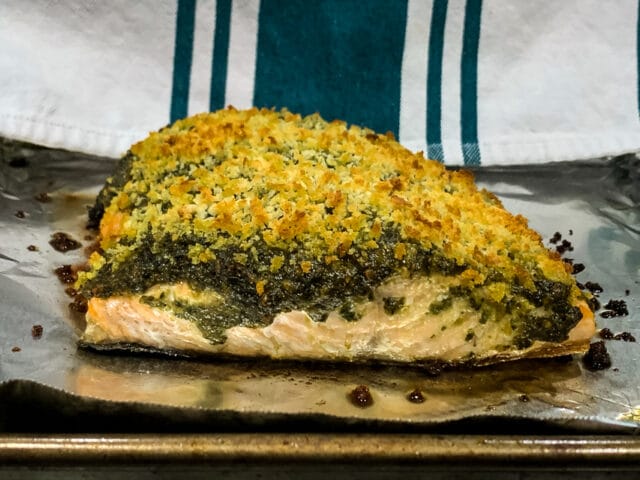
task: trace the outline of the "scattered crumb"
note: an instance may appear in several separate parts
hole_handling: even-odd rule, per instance
[[[76,294],[73,301],[68,305],[71,310],[75,312],[82,313],[86,313],[88,309],[88,303],[86,298],[80,294]]]
[[[591,344],[589,350],[583,358],[583,363],[588,370],[595,371],[607,369],[611,367],[611,358],[606,348],[604,341],[598,341]]]
[[[64,289],[65,293],[66,294],[71,297],[75,297],[78,293],[76,289],[72,287],[68,287]]]
[[[621,316],[626,316],[629,314],[626,302],[623,300],[610,300],[604,307],[606,310],[601,313],[601,317],[605,318],[609,318]]]
[[[31,330],[31,334],[34,339],[38,339],[42,337],[43,332],[43,328],[42,325],[34,325]]]
[[[608,328],[604,328],[599,331],[600,338],[607,340],[620,340],[628,342],[636,342],[636,338],[629,332],[622,332],[614,335],[612,331]]]
[[[29,245],[28,247],[27,245],[27,250],[34,252],[39,250],[37,246],[33,245]]]
[[[556,231],[549,241],[550,243],[554,244],[558,243],[561,239],[562,237],[560,233],[561,232]]]
[[[573,263],[572,266],[572,272],[573,274],[577,274],[585,270],[585,265],[581,263]]]
[[[618,334],[616,334],[613,338],[616,340],[621,340],[627,342],[636,342],[636,338],[629,332],[622,332]]]
[[[51,202],[52,198],[49,194],[45,192],[41,192],[34,197],[35,200],[41,203],[47,203]]]
[[[17,210],[14,215],[18,218],[23,219],[26,217],[26,213],[22,210]]]
[[[372,406],[374,402],[371,394],[368,387],[365,385],[359,385],[352,390],[349,395],[352,404],[360,408],[366,408]]]
[[[10,350],[13,352],[20,352],[21,350],[21,348],[17,346],[15,346]]]
[[[609,340],[614,338],[614,335],[612,331],[608,328],[602,328],[599,332],[599,334],[600,338],[604,339]]]
[[[530,401],[530,397],[528,395],[524,394],[523,394],[519,396],[519,401],[525,403],[529,402]]]
[[[422,403],[425,401],[425,397],[420,389],[416,388],[407,395],[407,400],[412,403]]]
[[[74,283],[77,279],[77,274],[71,265],[63,265],[54,269],[55,276],[56,275],[61,283],[66,284],[70,284]]]
[[[584,287],[592,293],[595,294],[604,292],[603,291],[603,289],[598,283],[594,282],[587,281],[584,285]]]
[[[51,239],[49,243],[54,249],[60,252],[66,252],[71,250],[75,250],[81,247],[82,245],[81,243],[74,239],[69,235],[63,232],[57,232],[51,235]]]
[[[571,243],[567,240],[562,240],[562,242],[560,245],[556,246],[556,251],[561,254],[563,254],[567,251],[573,251],[574,249]]]
[[[590,307],[594,312],[600,309],[601,307],[601,305],[597,297],[594,296],[587,300],[587,301]]]

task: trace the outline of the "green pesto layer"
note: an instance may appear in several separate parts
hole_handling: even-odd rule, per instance
[[[215,259],[205,263],[192,264],[189,260],[189,250],[199,239],[182,239],[174,242],[169,236],[157,242],[151,236],[125,261],[114,268],[109,262],[82,285],[82,293],[88,296],[107,297],[116,295],[143,294],[154,285],[186,282],[195,290],[213,290],[223,298],[223,302],[213,305],[190,305],[157,297],[142,297],[147,303],[172,310],[178,316],[196,322],[205,336],[215,343],[225,342],[224,330],[234,326],[265,326],[270,324],[277,313],[304,309],[315,321],[323,321],[331,311],[338,310],[344,319],[350,321],[358,321],[357,304],[372,297],[375,288],[394,276],[401,275],[410,276],[440,274],[458,277],[466,268],[453,264],[436,251],[427,251],[411,244],[401,261],[392,255],[398,234],[386,230],[375,250],[368,249],[343,257],[340,262],[327,263],[312,260],[312,274],[302,272],[299,265],[305,253],[275,251],[265,246],[258,248],[256,256],[247,256],[245,261],[239,262],[236,250],[218,251]],[[517,348],[525,348],[535,341],[562,341],[581,318],[580,310],[570,304],[570,286],[540,278],[532,290],[517,284],[506,284],[498,272],[483,284],[472,287],[458,286],[450,289],[449,295],[431,306],[429,313],[436,314],[450,307],[454,298],[466,298],[472,308],[482,313],[482,322],[504,322],[507,315],[517,319],[511,321]],[[392,316],[403,307],[403,297],[384,298],[385,313]],[[492,301],[486,292],[489,287],[505,289],[507,293],[501,301]],[[269,270],[273,257],[285,256],[282,267],[276,271]],[[255,287],[257,278],[265,282],[262,291],[258,292]],[[541,306],[548,312],[542,316],[533,312]]]

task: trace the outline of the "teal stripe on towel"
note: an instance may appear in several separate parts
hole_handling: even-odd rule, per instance
[[[432,159],[444,161],[444,154],[442,144],[441,128],[442,112],[442,65],[443,59],[444,37],[448,0],[434,0],[432,11],[428,51],[428,61],[426,123],[427,155]]]
[[[481,157],[478,142],[477,111],[477,86],[478,54],[480,35],[482,0],[467,0],[465,10],[462,57],[461,62],[461,136],[464,165],[480,165]]]
[[[390,2],[386,0],[325,0],[317,3],[304,0],[262,0],[260,7],[254,99],[255,106],[282,107],[305,114],[317,111],[328,120],[338,118],[383,132],[391,131],[397,136],[399,127],[401,69],[407,11],[406,0]]]
[[[171,95],[170,118],[171,123],[186,116],[188,111],[189,89],[193,50],[193,46],[196,0],[178,0],[177,11],[175,40],[173,70],[172,97]]]
[[[231,0],[216,0],[216,7],[215,34],[213,51],[210,98],[210,111],[214,111],[225,107],[226,82],[227,72],[231,8]]]

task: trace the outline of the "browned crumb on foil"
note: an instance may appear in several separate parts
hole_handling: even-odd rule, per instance
[[[77,279],[78,270],[82,269],[82,266],[63,265],[53,270],[55,274],[61,283],[68,285],[64,291],[66,295],[73,298],[72,302],[68,304],[68,308],[73,312],[83,314],[87,312],[88,308],[88,300],[82,295],[80,295],[73,285]]]
[[[592,311],[594,312],[598,311],[601,307],[601,305],[597,297],[593,296],[587,300],[587,302]]]
[[[12,347],[11,351],[15,353],[16,352],[20,352],[21,350],[21,348],[17,346],[13,346],[15,347]]]
[[[51,237],[49,244],[56,250],[63,253],[68,251],[73,250],[79,249],[82,245],[81,243],[74,239],[68,234],[63,232],[55,232]]]
[[[588,281],[584,284],[584,288],[586,289],[593,294],[603,293],[603,289],[599,283]]]
[[[585,265],[581,263],[573,263],[572,266],[572,272],[573,274],[577,274],[585,270]]]
[[[27,248],[27,250],[34,252],[39,250],[37,246],[35,245],[28,245]]]
[[[48,203],[52,201],[52,199],[50,195],[46,192],[41,192],[34,196],[35,200],[41,203]]]
[[[599,333],[600,338],[607,340],[613,339],[614,338],[614,334],[613,333],[610,329],[605,327],[600,330]]]
[[[636,342],[636,338],[629,332],[622,332],[615,334],[608,328],[602,328],[599,333],[600,338],[607,340],[619,340],[627,342]]]
[[[621,316],[626,316],[629,314],[626,302],[623,300],[609,300],[609,302],[604,305],[605,311],[601,312],[600,316],[604,318],[609,318]]]
[[[409,402],[418,404],[422,403],[426,400],[425,399],[424,395],[420,389],[416,388],[407,395],[407,399]]]
[[[616,340],[621,340],[627,342],[636,342],[636,338],[629,332],[622,332],[618,334],[617,334],[613,337],[615,341]]]
[[[72,287],[68,287],[64,289],[65,293],[65,294],[71,297],[75,297],[78,293],[76,289]]]
[[[589,350],[583,358],[583,363],[588,370],[595,371],[602,370],[610,368],[612,364],[610,355],[607,351],[604,341],[598,341],[590,344]]]
[[[74,268],[70,265],[63,265],[56,268],[54,272],[61,283],[66,284],[73,284],[77,279],[77,273]]]
[[[563,254],[567,251],[571,251],[575,250],[571,242],[567,240],[562,240],[561,244],[556,246],[556,250],[559,254]]]
[[[17,210],[14,215],[14,216],[18,218],[23,219],[27,216],[26,215],[25,211],[21,210]]]
[[[82,295],[76,294],[74,297],[74,301],[69,304],[69,309],[75,312],[80,313],[86,313],[88,309],[88,302],[86,298]]]
[[[31,331],[32,338],[37,339],[41,338],[43,334],[43,326],[38,324],[39,325],[33,325]]]
[[[352,404],[360,408],[365,408],[369,407],[373,405],[374,401],[369,389],[366,385],[359,385],[352,390],[349,394],[349,398]]]

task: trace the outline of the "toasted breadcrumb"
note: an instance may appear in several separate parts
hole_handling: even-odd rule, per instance
[[[215,251],[231,244],[249,253],[257,242],[284,251],[306,251],[310,260],[330,263],[357,249],[375,248],[383,226],[396,226],[402,236],[394,251],[398,260],[405,254],[405,241],[416,243],[427,249],[434,247],[458,264],[467,266],[466,281],[479,285],[490,271],[499,271],[507,281],[517,279],[523,286],[532,287],[535,275],[567,284],[573,284],[570,272],[558,255],[544,247],[540,236],[528,227],[526,218],[508,213],[495,195],[475,187],[471,172],[447,170],[443,165],[404,148],[390,136],[339,121],[326,122],[317,114],[304,117],[282,110],[228,108],[218,112],[196,115],[153,133],[130,149],[133,159],[130,179],[106,207],[100,227],[100,248],[109,251],[112,264],[124,261],[148,232],[170,234],[174,240],[185,236],[204,239],[203,246],[194,246],[190,252],[192,263],[206,262],[217,257]],[[101,254],[95,253],[90,260],[91,271],[82,273],[81,278],[90,278],[105,262]],[[270,271],[277,271],[283,264],[278,256],[271,261]],[[310,269],[310,263],[300,264],[303,273]],[[580,295],[574,284],[571,296]]]

